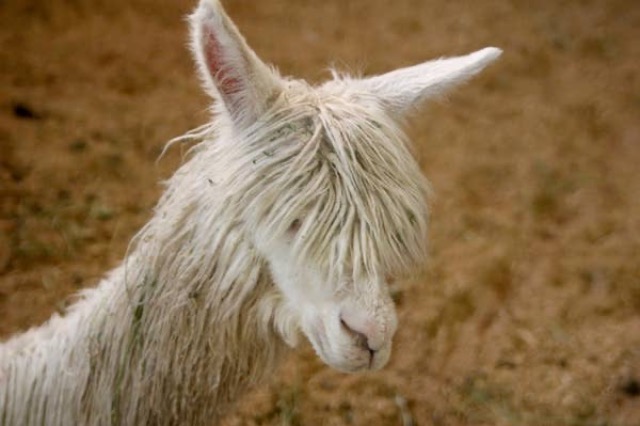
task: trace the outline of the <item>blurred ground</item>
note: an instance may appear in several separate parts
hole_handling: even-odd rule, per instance
[[[327,369],[307,346],[290,358],[272,382],[249,395],[225,424],[358,425],[400,425],[412,418],[417,425],[640,425],[640,9],[636,1],[481,1],[410,0],[384,1],[227,0],[226,7],[259,54],[286,73],[317,81],[327,76],[327,65],[374,74],[443,55],[461,54],[492,44],[503,48],[506,55],[479,78],[418,114],[409,127],[419,159],[435,190],[428,274],[397,288],[400,325],[392,361],[382,373],[349,376]],[[208,99],[200,92],[186,45],[185,15],[193,5],[192,1],[112,0],[3,0],[0,7],[0,337],[43,322],[54,311],[63,309],[74,292],[93,283],[123,256],[129,239],[148,217],[161,189],[156,182],[169,176],[180,160],[178,149],[156,167],[154,163],[165,141],[208,120]]]

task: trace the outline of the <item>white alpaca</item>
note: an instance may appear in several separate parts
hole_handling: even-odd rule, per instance
[[[301,330],[323,360],[332,367],[349,372],[381,368],[389,357],[397,320],[388,292],[386,277],[406,274],[424,262],[427,218],[426,184],[398,124],[413,106],[474,75],[501,54],[499,49],[487,48],[466,56],[433,61],[363,80],[340,76],[318,87],[282,77],[258,59],[216,0],[203,0],[191,18],[193,48],[204,85],[216,101],[214,122],[184,137],[201,141],[193,148],[191,158],[172,176],[150,222],[138,234],[124,263],[83,296],[64,316],[56,316],[40,327],[13,338],[0,346],[0,425],[81,425],[212,424],[242,392],[269,374],[286,346],[294,346]]]

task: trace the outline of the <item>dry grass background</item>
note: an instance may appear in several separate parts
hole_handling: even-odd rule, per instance
[[[372,0],[367,1],[227,0],[225,6],[261,56],[278,65],[283,72],[317,81],[325,77],[328,65],[374,74],[437,56],[465,53],[491,44],[504,48],[506,54],[480,78],[417,114],[409,128],[420,162],[435,188],[428,273],[413,282],[401,283],[395,291],[401,323],[391,364],[379,373],[349,376],[327,369],[307,346],[289,358],[273,382],[250,394],[224,424],[355,425],[504,425],[640,425],[640,6],[631,0],[520,1]],[[62,310],[79,288],[91,285],[123,256],[128,240],[148,217],[161,188],[156,182],[169,176],[180,160],[178,149],[158,166],[153,163],[165,141],[207,120],[207,100],[198,87],[186,45],[186,27],[182,18],[193,5],[191,1],[113,0],[5,0],[0,3],[0,335],[5,336],[44,321],[54,310]]]

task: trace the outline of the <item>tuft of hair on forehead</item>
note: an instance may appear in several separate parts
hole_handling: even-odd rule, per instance
[[[238,167],[236,181],[242,194],[240,203],[249,211],[256,228],[265,242],[282,240],[295,221],[299,228],[291,240],[300,262],[307,262],[333,276],[350,276],[357,277],[386,274],[405,275],[422,266],[426,257],[427,199],[428,185],[411,153],[405,136],[395,120],[373,102],[354,102],[347,96],[334,96],[329,92],[307,88],[301,91],[287,91],[259,124],[248,130],[243,144],[246,148],[244,164]]]

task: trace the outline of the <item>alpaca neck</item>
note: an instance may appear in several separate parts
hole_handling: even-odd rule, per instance
[[[226,410],[237,397],[273,369],[284,348],[282,336],[275,331],[281,306],[266,266],[240,232],[232,217],[214,217],[225,210],[215,203],[212,217],[211,204],[188,196],[189,175],[178,173],[160,203],[155,216],[139,234],[128,258],[94,289],[86,291],[82,300],[73,305],[66,316],[53,318],[46,324],[9,341],[0,351],[0,410],[6,418],[6,424],[104,424],[209,424]]]
[[[210,222],[210,205],[201,200],[191,203],[181,200],[175,204],[165,198],[161,201],[159,212],[168,206],[181,205],[178,215],[156,215],[139,236],[137,246],[124,267],[122,300],[118,307],[122,317],[111,327],[115,338],[104,342],[119,341],[119,348],[107,350],[121,359],[109,360],[110,387],[105,390],[100,380],[96,382],[95,395],[99,397],[109,390],[114,393],[113,405],[119,408],[117,422],[136,424],[172,423],[207,424],[220,415],[250,386],[261,381],[267,372],[272,371],[284,348],[281,337],[275,332],[273,321],[277,316],[278,297],[265,263],[260,259],[232,219]],[[136,393],[126,392],[117,393],[118,389],[138,389]],[[122,318],[128,327],[126,333],[120,330]],[[173,228],[166,233],[167,224]]]

